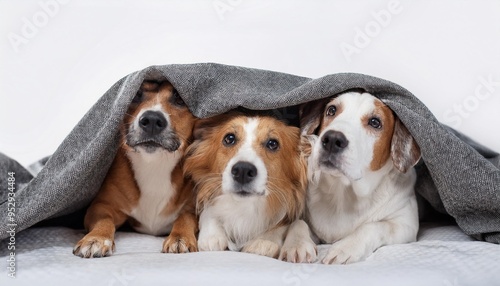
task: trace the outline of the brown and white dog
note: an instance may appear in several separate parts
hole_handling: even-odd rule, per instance
[[[305,161],[299,149],[299,128],[286,125],[275,118],[260,115],[249,116],[233,112],[197,122],[194,131],[194,143],[188,148],[184,168],[186,175],[194,181],[197,194],[197,208],[199,215],[199,228],[198,247],[200,251],[220,251],[227,250],[240,251],[273,257],[277,257],[289,224],[297,219],[303,211],[307,178]]]
[[[420,158],[420,149],[406,128],[387,106],[371,94],[363,92],[347,92],[337,96],[307,104],[302,108],[301,117],[302,134],[309,139],[311,148],[308,160],[308,171],[309,183],[306,204],[306,220],[317,242],[332,244],[322,262],[326,264],[344,264],[362,261],[381,246],[415,241],[419,225],[417,206],[414,190],[416,174],[413,168]],[[316,257],[314,243],[311,239],[307,225],[302,221],[297,221],[291,228],[282,250],[281,259],[294,262],[312,261]]]
[[[73,253],[84,258],[108,256],[114,251],[114,231],[128,220],[131,226],[139,232],[155,235],[171,234],[164,241],[162,251],[173,253],[197,251],[196,237],[197,221],[194,212],[194,197],[190,183],[183,178],[182,167],[182,157],[191,137],[195,119],[177,92],[170,83],[144,82],[131,104],[121,126],[122,144],[100,190],[87,211],[84,223],[89,233],[75,245]]]

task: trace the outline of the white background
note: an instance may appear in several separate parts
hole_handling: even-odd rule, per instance
[[[213,62],[279,71],[315,78],[328,74],[342,72],[358,72],[380,77],[397,83],[410,90],[426,104],[438,119],[462,131],[495,150],[500,152],[500,1],[390,1],[289,1],[212,0],[204,1],[162,1],[40,0],[34,1],[0,0],[0,151],[27,165],[53,152],[82,116],[111,85],[127,74],[154,64]],[[341,49],[348,46],[357,51],[350,55]]]

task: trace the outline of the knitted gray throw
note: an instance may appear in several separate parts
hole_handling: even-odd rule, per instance
[[[439,123],[426,106],[407,90],[392,82],[360,74],[335,74],[313,79],[275,72],[255,69],[207,63],[198,64],[153,66],[126,76],[113,85],[86,114],[62,143],[35,178],[14,160],[0,153],[0,213],[3,221],[0,225],[0,240],[9,237],[14,229],[19,232],[41,221],[73,213],[87,206],[96,194],[119,146],[119,125],[130,103],[144,79],[170,81],[196,117],[208,117],[239,107],[255,110],[269,110],[287,120],[294,121],[297,117],[296,105],[336,94],[352,88],[361,88],[381,99],[393,110],[413,135],[421,149],[422,161],[417,167],[418,177],[416,191],[430,203],[434,209],[452,216],[464,232],[478,239],[500,244],[500,155],[478,144],[461,134]],[[9,201],[14,195],[9,188],[9,172],[15,172],[15,209]]]

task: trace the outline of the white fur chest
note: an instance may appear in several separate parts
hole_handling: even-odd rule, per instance
[[[240,198],[230,194],[224,194],[217,198],[211,206],[207,210],[218,220],[225,232],[228,239],[229,249],[239,251],[244,244],[259,235],[263,233],[269,228],[271,221],[267,214],[265,197],[254,197]]]
[[[405,175],[393,170],[382,176],[375,172],[368,174],[361,180],[351,183],[346,178],[335,177],[322,173],[317,185],[310,185],[307,197],[307,219],[313,231],[322,242],[332,243],[349,235],[361,225],[365,223],[384,220],[404,208],[416,208],[415,196],[413,190],[416,175],[413,169]]]
[[[140,226],[136,228],[137,231],[153,235],[162,235],[171,231],[172,223],[177,217],[178,211],[168,216],[163,213],[166,206],[175,194],[177,186],[173,185],[171,179],[172,172],[181,157],[177,152],[172,153],[166,152],[157,152],[150,154],[143,152],[131,152],[127,154],[132,164],[136,181],[140,190],[140,197],[138,203],[132,210],[129,215],[139,222]]]
[[[353,230],[354,226],[359,223],[351,219],[360,220],[359,213],[353,206],[353,201],[357,200],[351,188],[340,183],[338,179],[336,180],[328,176],[321,176],[318,186],[310,186],[307,194],[307,219],[313,231],[321,241],[328,243],[332,243],[345,236]]]

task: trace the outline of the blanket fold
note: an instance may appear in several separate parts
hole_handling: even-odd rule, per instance
[[[61,144],[35,178],[14,160],[0,154],[0,213],[7,214],[7,185],[4,181],[6,172],[15,171],[17,181],[15,218],[17,226],[16,231],[21,231],[43,220],[73,213],[89,204],[99,188],[119,146],[119,125],[130,103],[144,80],[169,80],[177,90],[195,116],[203,118],[219,114],[240,107],[255,110],[272,110],[280,117],[289,120],[296,120],[298,116],[296,106],[302,103],[331,96],[353,88],[361,88],[378,97],[390,107],[407,127],[421,148],[422,161],[417,167],[418,177],[416,189],[435,209],[453,216],[462,230],[475,238],[500,244],[500,155],[439,122],[422,102],[408,91],[397,84],[371,76],[350,73],[334,74],[314,79],[276,72],[210,63],[196,64],[152,66],[124,77],[111,87],[85,115]],[[9,237],[7,223],[0,224],[0,240]]]

